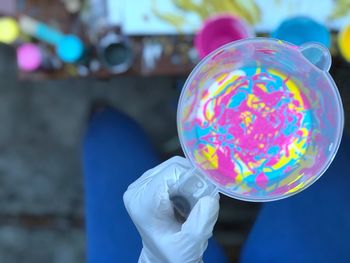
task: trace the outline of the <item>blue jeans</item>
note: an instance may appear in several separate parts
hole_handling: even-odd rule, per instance
[[[159,164],[160,160],[142,130],[131,119],[120,113],[111,109],[105,109],[99,112],[94,113],[89,123],[83,144],[83,162],[85,193],[87,248],[87,262],[94,263],[137,262],[142,247],[142,243],[137,231],[127,213],[124,207],[122,197],[128,186],[147,170]],[[219,263],[228,262],[222,250],[215,241],[211,239],[204,257],[206,263],[215,262]]]
[[[326,173],[312,186],[299,194],[283,200],[264,204],[246,243],[241,256],[241,262],[246,263],[290,263],[294,262],[303,263],[327,263],[331,262],[344,263],[350,262],[350,142],[348,136],[344,136],[337,155]]]

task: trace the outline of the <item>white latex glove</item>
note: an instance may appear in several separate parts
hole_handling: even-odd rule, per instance
[[[143,243],[143,248],[138,263],[197,263],[202,262],[202,256],[207,247],[208,240],[212,235],[213,228],[218,218],[219,206],[219,193],[213,197],[207,196],[200,198],[191,211],[186,221],[182,225],[174,216],[173,204],[169,199],[169,187],[173,187],[180,176],[181,176],[190,169],[190,165],[187,160],[181,157],[174,157],[143,174],[140,178],[130,185],[124,195],[124,204],[130,216],[137,228],[141,236]]]

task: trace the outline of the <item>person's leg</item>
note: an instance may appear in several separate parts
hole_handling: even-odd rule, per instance
[[[131,119],[116,111],[108,108],[94,114],[89,123],[83,146],[83,161],[85,189],[87,244],[87,262],[91,263],[126,262],[137,262],[142,245],[141,240],[135,228],[124,207],[122,197],[129,184],[133,182],[147,170],[157,165],[160,161],[141,129]],[[218,244],[211,238],[204,258],[205,262],[228,262]]]
[[[137,125],[127,117],[112,109],[107,108],[93,114],[88,126],[83,147],[83,162],[85,186],[86,222],[87,240],[87,262],[91,263],[124,262],[137,262],[142,247],[141,240],[136,229],[125,210],[122,197],[128,186],[147,170],[158,164],[159,160],[148,141],[145,135]]]
[[[350,142],[348,138],[344,137],[338,153],[333,163],[324,175],[313,185],[308,189],[292,197],[279,201],[264,204],[246,243],[242,252],[241,261],[245,263],[274,262],[306,262],[311,263],[315,262],[319,263],[326,262],[350,262],[350,176],[349,172],[350,168]]]
[[[227,263],[229,262],[228,258],[225,254],[222,247],[212,238],[208,240],[208,247],[205,252],[203,256],[203,262],[206,263]]]

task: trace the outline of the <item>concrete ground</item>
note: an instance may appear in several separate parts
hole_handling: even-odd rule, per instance
[[[146,126],[147,130],[159,148],[175,134],[176,90],[172,88],[172,81],[165,78],[142,79],[138,78],[119,78],[103,81],[87,79],[80,80],[33,82],[20,82],[16,80],[16,70],[12,53],[7,49],[1,50],[0,73],[0,231],[0,263],[35,262],[73,263],[84,262],[85,238],[84,233],[82,177],[80,158],[80,144],[91,105],[96,100],[104,100],[135,118],[142,126]]]

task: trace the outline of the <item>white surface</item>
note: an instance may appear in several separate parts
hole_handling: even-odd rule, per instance
[[[127,1],[123,0],[107,0],[107,11],[109,24],[113,26],[117,26],[122,25],[123,20],[124,16],[123,16],[125,8],[125,2],[129,2]],[[131,2],[133,1],[128,0]]]
[[[157,9],[163,14],[168,13],[182,16],[186,19],[186,23],[181,29],[180,33],[196,33],[202,22],[199,16],[193,13],[187,13],[180,10],[173,4],[171,0],[146,0],[141,1],[129,0],[125,2],[124,10],[125,18],[123,21],[123,29],[126,34],[134,35],[151,34],[176,34],[180,32],[172,25],[160,19],[153,14],[152,9],[152,2],[155,1],[157,4]],[[289,17],[300,15],[306,15],[328,26],[333,29],[337,29],[350,22],[350,17],[346,17],[333,21],[329,21],[328,18],[332,12],[333,8],[333,0],[322,0],[318,1],[314,0],[254,0],[261,11],[261,21],[254,26],[258,32],[269,32],[276,28],[283,20]],[[124,1],[122,0],[109,0],[112,1]]]
[[[152,0],[147,0],[139,1],[133,0],[125,1],[125,20],[123,25],[123,29],[126,34],[134,35],[147,34],[174,34],[178,33],[175,27],[163,21],[154,15],[152,11]],[[170,13],[180,15],[186,18],[187,21],[186,26],[182,28],[182,33],[191,33],[195,32],[202,22],[198,16],[194,14],[190,14],[182,12],[173,5],[171,0],[156,0],[158,10],[163,13]]]

